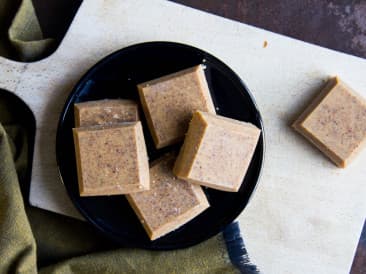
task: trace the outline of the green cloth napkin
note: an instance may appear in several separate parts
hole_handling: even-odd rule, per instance
[[[12,55],[11,47],[7,36],[8,30],[10,26],[12,18],[16,11],[19,5],[19,0],[0,0],[0,56],[9,57]]]
[[[15,56],[17,60],[29,62],[34,61],[48,54],[54,47],[55,41],[51,38],[47,38],[43,37],[43,34],[31,0],[23,0],[20,4],[18,0],[0,0],[0,55],[11,58]]]
[[[29,206],[28,201],[28,195],[30,172],[29,157],[33,140],[33,129],[31,123],[25,118],[29,116],[29,111],[24,103],[14,96],[0,89],[0,273],[188,273],[233,273],[249,271],[245,273],[257,273],[257,268],[249,263],[243,243],[239,233],[238,225],[233,226],[223,234],[218,235],[205,242],[190,248],[172,251],[150,251],[117,247],[98,233],[87,223]],[[44,38],[31,0],[25,0],[21,2],[12,0],[0,0],[0,55],[24,61],[30,61],[39,59],[49,53],[53,43],[53,38]]]
[[[42,31],[40,26],[31,0],[23,0],[21,5],[8,31],[8,36],[18,56],[21,61],[34,61],[39,57],[43,55],[48,53],[54,43],[54,39],[50,38],[44,38]]]

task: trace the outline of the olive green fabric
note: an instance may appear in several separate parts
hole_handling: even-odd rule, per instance
[[[0,0],[0,55],[3,56],[16,59],[20,61],[30,62],[36,60],[41,56],[49,53],[54,47],[55,39],[44,37],[40,26],[31,0],[23,0],[19,4],[20,0]]]
[[[8,138],[3,127],[0,125],[0,157],[1,161],[0,170],[0,253],[1,263],[1,273],[36,273],[36,258],[35,254],[36,246],[35,242],[25,211],[18,182],[17,174],[13,160],[13,156],[12,149],[15,152],[15,148],[10,145]]]
[[[9,27],[19,5],[20,0],[0,0],[0,56],[10,57],[12,56],[12,52],[9,40],[7,35]]]
[[[34,61],[41,55],[48,52],[54,42],[54,40],[50,38],[44,38],[31,0],[23,0],[21,5],[9,29],[8,34],[10,41],[17,53],[18,57],[21,61]]]
[[[117,247],[99,234],[87,223],[49,212],[29,206],[28,202],[29,174],[29,153],[33,138],[31,125],[25,117],[29,116],[25,105],[4,91],[0,89],[0,273],[159,273],[238,273],[230,262],[222,235],[217,236],[203,243],[191,248],[175,251],[161,252]],[[53,39],[43,37],[31,0],[18,1],[14,0],[0,0],[0,56],[26,61],[40,59],[49,53]],[[50,148],[50,154],[54,149]]]

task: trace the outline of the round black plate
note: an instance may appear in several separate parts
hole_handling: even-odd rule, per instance
[[[57,160],[61,176],[70,197],[75,205],[86,219],[111,239],[124,246],[140,247],[150,249],[177,249],[197,244],[217,234],[237,217],[246,206],[254,190],[260,175],[264,154],[264,145],[263,126],[260,114],[252,97],[246,86],[234,72],[222,62],[213,56],[199,49],[186,45],[169,42],[150,42],[127,47],[108,56],[91,68],[75,87],[67,100],[61,115],[58,128],[56,146]],[[250,122],[262,129],[262,133],[250,166],[239,192],[235,193],[225,192],[209,189],[204,189],[210,204],[210,208],[187,224],[163,237],[151,242],[124,196],[83,197],[79,196],[72,130],[74,123],[73,104],[79,102],[109,98],[127,98],[139,101],[136,84],[184,69],[201,63],[205,64],[206,68],[205,72],[213,100],[218,114],[240,120]],[[155,150],[150,134],[147,129],[145,121],[142,121],[145,129],[145,137],[150,160],[153,160],[168,150],[179,149],[179,145],[161,150]]]

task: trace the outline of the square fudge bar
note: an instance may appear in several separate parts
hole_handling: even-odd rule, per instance
[[[366,101],[359,95],[346,85],[337,77],[329,80],[325,87],[293,124],[293,128],[301,134],[312,143],[338,166],[343,168],[347,166],[364,144],[366,139]]]
[[[153,163],[150,169],[151,189],[147,191],[126,195],[127,199],[139,218],[142,224],[151,240],[156,239],[178,228],[192,219],[209,207],[207,199],[201,187],[197,185],[193,185],[177,178],[173,175],[172,170],[175,160],[175,156],[171,154],[167,154]]]
[[[139,121],[138,107],[136,103],[131,100],[119,99],[108,99],[104,100],[101,100],[78,103],[74,105],[75,127],[79,127],[110,124],[126,122],[132,122]]]
[[[215,113],[215,109],[211,97],[202,66],[199,65],[194,67],[147,82],[138,85],[139,94],[144,112],[147,119],[148,125],[157,149],[182,141],[188,128],[188,125],[194,111],[198,110]]]
[[[255,150],[261,131],[255,126],[249,123],[243,122],[212,114],[198,111],[194,114],[187,133],[184,143],[181,149],[173,170],[174,174],[178,177],[189,182],[198,184],[225,191],[236,192],[238,191],[243,181]]]
[[[77,128],[73,129],[80,195],[86,196],[113,195],[148,190],[150,185],[148,160],[142,128],[141,122],[106,126],[100,126]]]

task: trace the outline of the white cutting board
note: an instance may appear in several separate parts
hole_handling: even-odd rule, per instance
[[[366,213],[366,169],[364,164],[366,160],[366,150],[362,153],[353,164],[344,170],[338,169],[307,142],[289,128],[290,121],[318,91],[328,76],[337,74],[366,98],[366,60],[322,48],[165,1],[157,0],[88,0],[83,2],[72,25],[59,48],[53,55],[41,61],[27,64],[15,62],[0,58],[0,87],[16,94],[26,102],[36,117],[37,125],[30,197],[30,202],[35,206],[75,217],[79,216],[67,197],[58,175],[55,158],[55,136],[58,117],[66,97],[79,78],[97,61],[111,52],[135,43],[157,40],[166,40],[186,43],[203,49],[218,57],[234,69],[246,83],[256,99],[264,120],[266,135],[266,159],[262,177],[256,193],[244,213],[239,217],[240,223],[251,258],[264,273],[332,273],[348,273]],[[268,46],[264,49],[263,42],[268,40]]]

